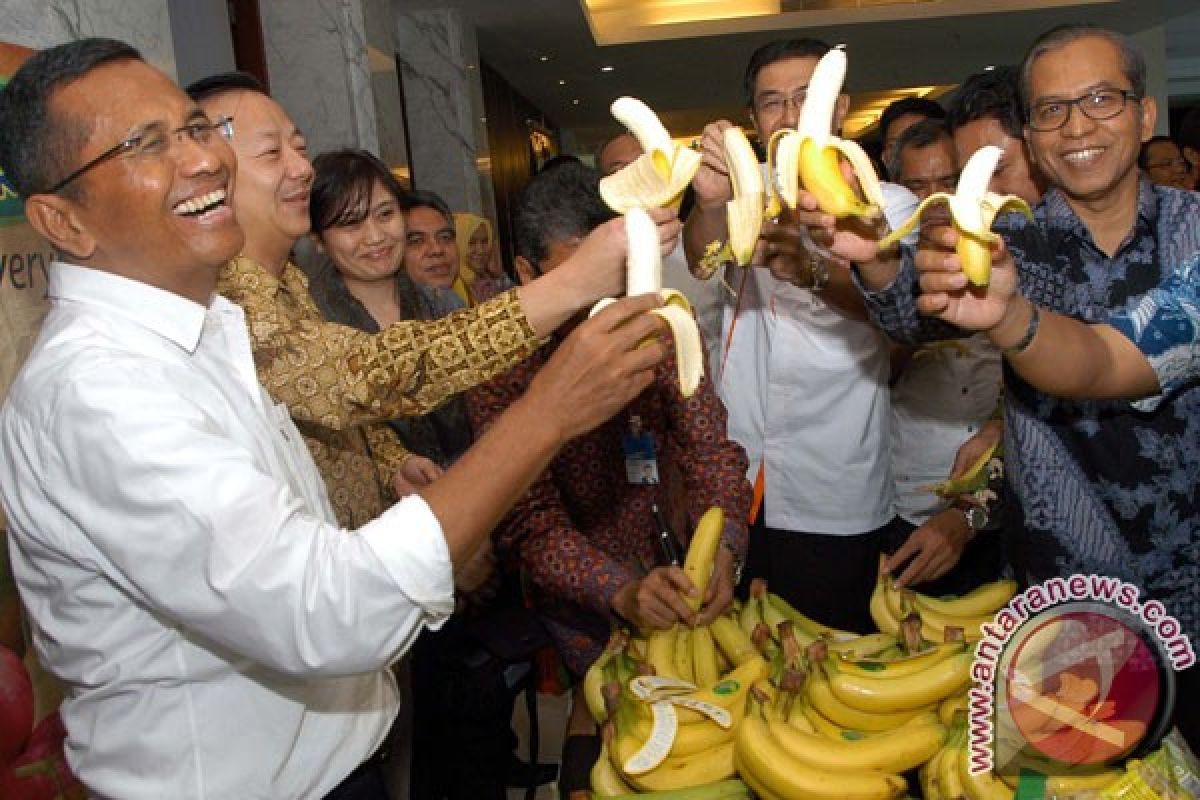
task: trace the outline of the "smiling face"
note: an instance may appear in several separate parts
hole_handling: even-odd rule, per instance
[[[1155,184],[1191,190],[1191,166],[1176,143],[1168,140],[1159,140],[1146,144],[1145,170]]]
[[[795,57],[773,62],[761,68],[755,77],[752,117],[760,141],[765,144],[775,132],[783,128],[795,128],[798,120],[800,107],[792,100],[802,97],[807,89],[818,62],[817,57]],[[834,132],[839,131],[848,107],[848,96],[841,93],[836,104],[832,128]],[[783,100],[783,104],[776,110],[763,109],[763,102],[770,99]]]
[[[432,288],[448,289],[452,287],[458,276],[458,255],[454,225],[436,209],[428,206],[417,206],[408,211],[406,217],[406,244],[403,262],[407,273],[414,283]]]
[[[1153,131],[1156,113],[1154,99],[1129,97],[1117,115],[1107,120],[1091,120],[1074,105],[1064,126],[1055,131],[1035,131],[1026,127],[1026,135],[1034,161],[1052,184],[1059,186],[1073,205],[1105,203],[1117,197],[1136,197],[1138,175],[1137,160],[1141,144]],[[1099,89],[1132,90],[1129,80],[1123,73],[1120,50],[1112,41],[1098,36],[1085,36],[1041,55],[1033,62],[1029,82],[1030,108],[1057,101],[1069,101]]]
[[[76,179],[82,192],[76,200],[57,195],[49,198],[76,219],[80,235],[69,241],[50,236],[81,262],[207,303],[219,267],[235,255],[243,243],[242,231],[225,199],[236,171],[232,152],[220,134],[208,128],[206,134],[198,134],[208,122],[201,111],[166,75],[141,61],[129,60],[103,64],[54,94],[49,104],[55,119],[90,121],[92,128],[85,144],[63,171],[71,172],[133,134],[143,134],[142,144],[136,150],[108,159]]]
[[[467,261],[473,271],[477,274],[487,274],[491,252],[491,242],[487,227],[480,223],[468,240]]]
[[[1044,179],[1030,161],[1026,143],[1023,139],[1010,135],[999,120],[993,117],[986,117],[971,121],[957,128],[952,134],[958,163],[964,163],[980,148],[990,145],[1001,149],[1002,155],[988,187],[990,191],[1003,195],[1012,194],[1019,196],[1031,205],[1036,204],[1044,191]]]
[[[391,279],[401,266],[405,245],[405,222],[397,200],[380,182],[376,182],[371,190],[366,209],[354,209],[353,217],[362,217],[358,221],[329,227],[320,234],[319,243],[348,283],[365,283]]]
[[[949,137],[941,136],[933,143],[923,147],[906,146],[899,154],[901,173],[898,177],[898,181],[922,200],[936,192],[954,192],[957,183],[958,171],[953,147]]]
[[[237,157],[239,181],[233,200],[236,213],[246,233],[244,253],[266,267],[282,269],[283,263],[296,240],[308,232],[310,223],[308,205],[314,170],[308,160],[304,137],[279,104],[263,94],[246,90],[230,90],[205,99],[202,104],[211,116],[225,116],[233,119],[232,146]]]

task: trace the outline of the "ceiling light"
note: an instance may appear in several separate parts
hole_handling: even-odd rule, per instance
[[[616,68],[610,65],[605,65],[607,66],[603,66],[599,69],[603,72],[611,72]]]
[[[986,72],[987,71],[991,71],[995,69],[995,65],[989,65],[984,68]]]
[[[544,62],[550,61],[550,57],[547,55],[542,55],[540,56],[539,57],[539,61]]]
[[[558,82],[559,85],[566,85],[566,80],[564,79],[560,79]]]
[[[574,98],[572,102],[573,105],[578,105],[580,104],[580,100],[578,98]]]

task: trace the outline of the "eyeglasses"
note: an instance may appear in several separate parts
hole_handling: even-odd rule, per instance
[[[1068,122],[1073,107],[1077,107],[1088,118],[1095,121],[1100,121],[1114,118],[1122,112],[1130,99],[1138,101],[1142,98],[1131,90],[1107,89],[1098,89],[1072,99],[1062,100],[1045,100],[1034,105],[1030,111],[1028,125],[1030,129],[1040,132],[1050,132],[1061,128]]]
[[[780,93],[772,93],[756,99],[753,105],[753,109],[757,115],[768,117],[783,115],[786,106],[791,105],[798,114],[806,99],[807,86],[788,95]]]
[[[218,132],[227,140],[233,138],[232,117],[220,117],[215,122],[207,119],[198,119],[174,130],[168,130],[160,123],[151,124],[98,155],[46,190],[46,194],[56,193],[76,179],[111,159],[128,154],[136,158],[164,155],[170,149],[170,135],[182,143],[184,135],[200,145],[209,142],[214,131]]]

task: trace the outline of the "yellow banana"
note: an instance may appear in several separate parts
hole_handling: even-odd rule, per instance
[[[900,632],[900,619],[893,614],[888,603],[887,576],[882,573],[877,578],[876,584],[871,596],[869,606],[870,615],[880,631],[897,637]]]
[[[879,632],[860,636],[851,634],[855,638],[844,638],[828,641],[828,648],[830,652],[840,658],[854,660],[878,658],[878,654],[898,644],[896,637],[888,633]]]
[[[710,626],[712,635],[720,649],[735,666],[739,666],[759,655],[750,638],[731,617],[723,615],[714,619]]]
[[[767,725],[773,737],[790,756],[808,764],[831,770],[876,770],[887,773],[901,773],[917,767],[933,756],[944,744],[946,729],[936,722],[913,726],[909,725],[856,740],[835,740],[819,734],[802,732],[783,722],[767,721]]]
[[[1014,792],[990,771],[973,775],[969,768],[970,764],[967,748],[960,748],[958,752],[957,764],[959,772],[959,777],[967,797],[971,800],[1013,800]]]
[[[769,667],[766,661],[759,656],[730,672],[714,685],[706,687],[696,692],[682,696],[682,698],[711,704],[729,711],[733,717],[735,727],[744,711],[746,699],[752,686],[761,681],[765,681],[769,673]],[[689,708],[679,707],[677,711],[680,721],[687,724],[709,720],[702,714]]]
[[[994,614],[985,614],[968,617],[951,616],[924,606],[918,597],[912,601],[916,611],[920,615],[922,623],[922,636],[933,641],[943,641],[946,628],[956,627],[961,629],[965,640],[969,643],[977,642],[983,637],[982,626],[994,621]]]
[[[698,610],[708,587],[714,567],[716,557],[724,527],[724,512],[720,506],[712,506],[702,516],[696,526],[689,544],[683,567],[683,571],[696,590],[696,594],[684,597],[685,601],[693,611]]]
[[[711,686],[720,680],[720,673],[718,668],[716,648],[710,629],[706,626],[700,626],[692,629],[693,670],[697,685],[702,686]]]
[[[990,230],[995,216],[1005,208],[1011,206],[1032,218],[1032,211],[1024,200],[1015,195],[1000,196],[987,190],[989,183],[1003,152],[1000,148],[989,145],[978,149],[968,160],[962,170],[954,195],[942,192],[932,194],[922,201],[909,219],[880,242],[880,249],[887,249],[914,229],[924,208],[932,202],[946,202],[949,206],[954,226],[959,235],[956,251],[968,281],[977,286],[986,286],[990,280],[991,260],[991,246],[1000,238]]]
[[[738,616],[738,621],[739,627],[745,635],[753,640],[754,632],[758,625],[763,623],[760,608],[760,604],[753,599],[755,598],[750,598],[743,607]]]
[[[778,595],[771,593],[767,593],[766,600],[787,618],[792,620],[796,627],[797,635],[802,631],[808,633],[812,639],[823,637],[830,640],[830,650],[837,645],[844,645],[862,638],[859,634],[831,627],[819,622],[804,614]],[[882,649],[889,645],[885,644],[878,649]]]
[[[947,745],[938,762],[937,780],[939,790],[945,798],[959,798],[965,796],[965,789],[959,776],[959,770],[958,766],[962,749],[962,742],[961,737],[951,739],[951,744]]]
[[[702,721],[679,725],[669,751],[669,757],[681,757],[691,755],[708,750],[732,740],[734,733],[733,729],[726,730],[710,720],[706,719]],[[631,725],[636,738],[644,742],[652,734],[652,723],[648,720],[640,717]]]
[[[608,743],[602,744],[600,756],[590,772],[590,781],[593,794],[599,798],[617,797],[628,794],[634,791],[623,779],[620,774],[613,765],[608,749]]]
[[[806,711],[806,706],[802,697],[797,696],[794,701],[786,719],[787,723],[796,729],[811,734],[818,734],[820,733],[814,724],[810,719]]]
[[[843,728],[867,732],[885,731],[901,726],[926,709],[920,709],[885,711],[867,711],[845,704],[834,694],[826,677],[818,668],[810,674],[807,684],[808,699],[813,708],[830,721]]]
[[[646,661],[653,669],[655,675],[666,677],[681,677],[675,671],[675,642],[677,634],[677,626],[668,629],[654,630],[649,633],[646,638]]]
[[[739,729],[736,741],[737,759],[744,775],[749,775],[769,792],[782,797],[815,800],[826,798],[842,800],[885,800],[899,796],[907,788],[904,779],[899,776],[870,771],[832,771],[813,766],[790,756],[772,736],[764,720],[758,714],[749,714]]]
[[[583,692],[586,704],[594,720],[601,722],[606,718],[606,714],[602,688],[606,682],[605,669],[616,654],[626,647],[628,640],[628,635],[621,631],[614,631],[601,654],[586,672],[583,684]]]
[[[723,147],[732,189],[732,198],[726,205],[726,213],[730,250],[737,265],[744,266],[750,263],[763,224],[764,188],[757,156],[742,130],[732,126],[723,132]]]
[[[951,798],[944,798],[939,789],[937,779],[937,766],[945,750],[940,748],[925,764],[921,765],[918,771],[918,779],[922,792],[922,800],[954,800]]]
[[[951,695],[965,690],[970,680],[970,671],[973,658],[972,653],[960,652],[921,671],[889,680],[851,675],[832,669],[828,677],[828,684],[834,696],[846,705],[866,712],[881,713],[915,710],[926,708]]]
[[[693,630],[684,626],[680,626],[676,636],[674,658],[675,675],[682,680],[695,684],[694,663],[692,644]]]
[[[937,714],[940,722],[944,725],[948,726],[954,721],[955,715],[962,711],[964,715],[968,710],[968,695],[964,692],[947,697],[938,704]]]
[[[640,100],[630,97],[619,97],[610,107],[611,112],[638,140],[644,151],[640,157],[617,172],[601,180],[599,187],[602,198],[615,212],[623,214],[636,207],[649,208],[676,204],[699,168],[702,158],[698,152],[675,144],[656,114]]]
[[[916,599],[919,608],[926,608],[946,616],[967,617],[983,615],[994,615],[1010,601],[1017,589],[1017,584],[1014,580],[1004,579],[987,583],[959,597],[948,599],[942,599],[918,593]]]
[[[953,642],[934,646],[918,654],[892,660],[864,659],[852,660],[840,658],[831,658],[827,663],[840,674],[873,679],[894,679],[918,673],[954,655],[966,652],[965,642]]]
[[[862,732],[841,727],[835,724],[814,708],[808,700],[804,700],[799,704],[804,717],[815,732],[830,739],[839,740],[852,739],[867,735]]]
[[[670,757],[652,770],[636,775],[627,775],[628,782],[641,791],[661,791],[683,789],[729,779],[736,774],[734,763],[734,741],[728,741],[716,747],[685,757]]]
[[[944,480],[920,489],[932,492],[944,498],[954,498],[987,487],[990,477],[990,465],[1000,446],[999,441],[989,446],[965,472],[957,478]],[[1013,587],[1001,603],[993,608],[981,607],[979,611],[951,610],[953,608],[970,608],[979,607],[980,603],[974,600],[963,603],[955,601],[945,601],[948,606],[943,611],[963,615],[979,614],[989,610],[994,611],[1008,602],[1017,587],[1014,581],[996,581],[979,588],[970,594],[982,593],[978,600],[995,601],[1006,587]]]
[[[849,216],[878,217],[883,206],[882,190],[870,159],[856,142],[839,138],[833,133],[834,113],[845,77],[847,62],[845,51],[834,49],[825,54],[818,62],[810,79],[805,101],[800,111],[796,129],[780,132],[770,148],[774,155],[772,179],[783,203],[794,210],[798,200],[798,181],[814,196],[821,211],[839,218]],[[842,173],[840,160],[843,156],[853,168],[864,196],[865,203]]]
[[[622,796],[614,800],[752,800],[751,789],[746,783],[738,779],[730,779],[721,781],[674,790],[643,792],[637,792]]]
[[[997,777],[1010,789],[1017,790],[1020,769],[1028,769],[1045,775],[1045,797],[1064,796],[1069,797],[1078,793],[1092,793],[1106,788],[1126,773],[1120,768],[1072,772],[1071,774],[1054,774],[1060,770],[1041,762],[1030,759],[1018,757],[1011,766],[998,773]]]

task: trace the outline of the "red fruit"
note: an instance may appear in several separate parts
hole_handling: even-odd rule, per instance
[[[33,686],[29,675],[20,658],[8,648],[0,646],[0,765],[11,763],[25,748],[33,728],[34,702]]]
[[[18,800],[82,800],[87,796],[83,786],[71,772],[63,754],[63,744],[66,734],[59,713],[55,711],[40,722],[30,738],[26,750],[12,763],[0,769],[0,798]]]

